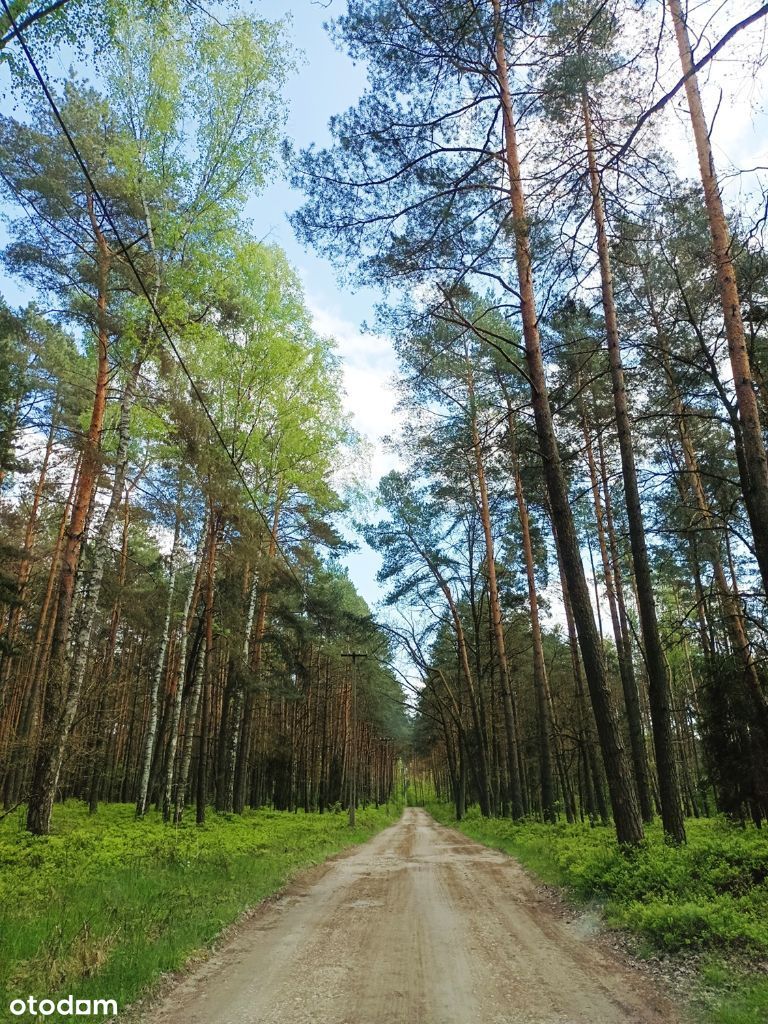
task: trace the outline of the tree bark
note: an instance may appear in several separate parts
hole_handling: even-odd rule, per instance
[[[228,737],[223,737],[226,747],[223,785],[225,790],[221,808],[226,812],[233,812],[235,807],[235,791],[238,755],[243,728],[243,719],[246,701],[246,692],[244,678],[246,672],[250,666],[250,649],[259,583],[258,573],[254,571],[251,585],[242,643],[241,667],[239,671],[231,706],[229,733]]]
[[[206,589],[205,593],[203,635],[198,651],[192,685],[188,697],[183,746],[177,775],[174,786],[175,790],[173,819],[175,825],[180,822],[183,814],[192,758],[195,730],[197,723],[201,695],[205,686],[205,679],[209,655],[209,638],[213,603],[218,533],[218,520],[212,509],[208,518],[208,536],[206,548],[205,571]]]
[[[174,781],[176,769],[178,738],[186,670],[188,641],[202,577],[205,554],[209,538],[210,524],[210,517],[207,516],[201,532],[192,572],[192,576],[181,621],[181,637],[177,654],[176,676],[172,698],[169,728],[169,737],[164,780],[162,806],[164,820],[169,820],[172,808]]]
[[[239,749],[237,753],[233,800],[233,810],[239,814],[243,812],[246,802],[251,756],[253,718],[256,694],[262,662],[262,650],[269,598],[269,586],[272,564],[277,551],[277,540],[282,504],[281,488],[278,484],[275,501],[267,558],[267,568],[263,577],[252,645],[249,640],[249,656],[252,646],[253,650],[251,667],[253,678],[253,682],[248,693],[244,695],[242,721],[239,731]]]
[[[552,755],[552,739],[551,698],[545,660],[539,612],[534,559],[527,502],[524,493],[516,442],[516,427],[511,403],[507,397],[507,422],[513,469],[516,501],[521,530],[528,591],[533,650],[533,669],[538,728],[540,777],[543,815],[546,821],[552,822],[556,821]],[[568,798],[565,788],[565,780],[563,775],[564,801]]]
[[[603,519],[603,508],[589,422],[584,407],[582,413],[582,427],[593,496],[596,526],[615,641],[629,728],[630,746],[641,811],[644,822],[652,822],[654,811],[649,778],[649,768],[641,709],[631,650],[620,613],[614,574],[609,556]]]
[[[147,728],[145,733],[142,753],[138,795],[136,805],[136,816],[140,818],[144,816],[147,807],[152,760],[157,732],[159,704],[159,695],[170,634],[178,562],[181,519],[181,509],[177,505],[174,539],[170,558],[169,589],[162,634],[155,667],[150,686]],[[181,498],[181,483],[178,496]]]
[[[555,535],[555,543],[572,665],[576,697],[579,743],[583,755],[586,787],[590,803],[589,812],[592,817],[596,812],[604,824],[608,824],[608,806],[606,801],[600,764],[596,749],[597,745],[594,733],[594,716],[590,715],[585,696],[583,672],[579,652],[578,638],[563,561],[557,541],[557,531],[553,522],[553,531]]]
[[[75,688],[68,686],[70,673],[70,639],[74,590],[89,509],[95,489],[100,464],[101,442],[109,379],[109,335],[107,321],[108,281],[112,254],[95,216],[93,195],[88,192],[87,205],[96,240],[98,360],[93,405],[70,519],[62,552],[56,622],[42,724],[42,741],[39,746],[34,767],[27,814],[27,829],[34,834],[48,834],[54,799],[67,741],[78,706],[79,694]]]
[[[496,76],[502,109],[505,162],[510,184],[510,196],[515,232],[516,257],[525,350],[536,429],[552,514],[556,524],[565,575],[567,580],[608,782],[617,837],[620,843],[637,844],[643,839],[642,821],[597,632],[569,499],[569,493],[555,435],[541,349],[534,287],[529,233],[521,178],[512,101],[509,83],[500,0],[491,0],[494,13]]]
[[[210,692],[212,687],[213,635],[213,615],[215,588],[215,561],[216,551],[213,547],[208,576],[205,611],[205,656],[202,683],[202,702],[200,712],[200,731],[198,757],[196,808],[196,824],[201,825],[205,822],[207,799],[209,720],[210,716]]]
[[[416,546],[415,541],[411,538],[418,552],[429,568],[447,604],[456,636],[459,670],[467,688],[474,729],[476,734],[478,749],[478,779],[481,813],[486,817],[491,817],[491,790],[486,739],[478,693],[474,684],[466,639],[460,613],[448,584],[440,570],[428,553]]]
[[[496,564],[486,476],[480,438],[478,430],[472,370],[468,363],[467,374],[471,438],[480,497],[480,512],[485,542],[489,595],[489,607],[493,633],[498,659],[507,746],[507,766],[509,774],[512,815],[514,819],[522,819],[524,812],[521,779],[519,770],[516,716],[513,704],[512,687],[507,659],[503,620],[496,573]]]
[[[693,59],[686,21],[680,0],[667,0],[673,22],[682,69],[686,77],[685,86],[709,224],[718,291],[723,315],[743,441],[744,465],[740,465],[741,484],[753,535],[755,551],[765,592],[768,593],[768,465],[755,385],[753,379],[741,310],[741,304],[732,251],[732,243],[715,168],[709,130],[704,112],[697,75],[693,71]]]
[[[619,445],[631,550],[648,682],[648,692],[663,825],[667,838],[676,843],[685,842],[685,826],[679,786],[674,734],[672,724],[671,691],[659,629],[634,455],[631,420],[628,406],[616,308],[613,289],[613,279],[600,177],[597,165],[588,93],[582,90],[582,107],[592,201],[592,212],[596,230],[601,282],[601,292],[612,386],[615,419]]]
[[[14,645],[32,569],[32,558],[40,503],[46,480],[58,423],[58,393],[54,398],[50,424],[43,459],[33,497],[32,504],[26,524],[17,581],[17,603],[11,608],[4,638],[9,650],[0,656],[3,665],[0,671],[0,692],[9,675],[12,659],[11,649]]]

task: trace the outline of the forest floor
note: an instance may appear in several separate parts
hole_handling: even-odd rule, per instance
[[[664,993],[664,986],[632,965],[628,958],[605,942],[598,928],[573,913],[547,886],[537,884],[516,861],[437,823],[424,809],[407,808],[401,819],[365,844],[299,877],[274,901],[267,902],[229,937],[207,961],[191,969],[141,1020],[145,1024],[481,1024],[677,1024],[682,1018]]]
[[[768,831],[746,823],[743,828],[720,817],[687,820],[688,842],[680,848],[666,843],[659,821],[647,826],[645,842],[636,850],[621,852],[610,827],[590,827],[589,823],[547,825],[531,821],[516,823],[507,818],[483,818],[475,806],[457,824],[452,804],[428,802],[428,810],[437,820],[490,847],[510,854],[562,897],[569,913],[586,927],[591,920],[605,942],[628,955],[640,970],[672,989],[678,1002],[685,1005],[690,1018],[702,1024],[765,1024],[768,1019]]]
[[[208,813],[205,826],[196,826],[193,807],[178,827],[166,825],[154,810],[136,822],[132,804],[101,805],[95,816],[79,801],[54,806],[53,835],[38,838],[24,831],[24,810],[0,820],[0,1021],[43,1019],[29,1013],[10,1016],[10,1001],[31,996],[57,1000],[69,994],[82,999],[114,999],[121,1010],[153,986],[161,975],[178,969],[216,940],[241,914],[278,890],[296,874],[352,845],[363,842],[399,817],[401,807],[395,804],[358,810],[356,829],[350,829],[346,813],[307,814],[266,810],[248,811],[243,816]],[[43,1018],[51,1024],[73,1020],[69,1014],[56,1012]],[[88,1019],[105,1019],[103,1012]]]

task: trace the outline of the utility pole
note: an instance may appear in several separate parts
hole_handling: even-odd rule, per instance
[[[354,828],[356,821],[357,775],[357,660],[368,656],[364,652],[354,652],[342,653],[341,657],[350,658],[352,663],[352,712],[351,716],[352,736],[351,778],[349,810],[349,826]]]

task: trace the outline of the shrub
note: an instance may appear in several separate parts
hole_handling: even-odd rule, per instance
[[[429,809],[434,816],[478,840],[511,853],[547,880],[565,885],[576,898],[604,902],[608,921],[643,935],[659,949],[671,951],[686,949],[743,951],[763,956],[768,955],[768,833],[750,825],[742,829],[722,819],[701,819],[687,822],[688,843],[680,848],[666,844],[659,823],[648,827],[645,843],[637,850],[621,851],[611,829],[582,824],[549,826],[534,822],[514,823],[506,819],[483,819],[474,808],[458,826],[449,805],[432,804]]]

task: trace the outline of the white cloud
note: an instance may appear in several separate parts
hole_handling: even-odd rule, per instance
[[[316,330],[321,334],[333,338],[342,363],[345,409],[351,416],[354,427],[368,443],[370,450],[369,485],[375,485],[379,478],[397,465],[397,457],[382,444],[383,437],[396,431],[401,419],[395,409],[397,397],[391,381],[398,365],[391,343],[387,337],[373,333],[365,333],[350,322],[310,299],[308,303]]]
[[[399,464],[398,457],[384,446],[383,437],[397,432],[402,419],[395,409],[397,398],[393,385],[397,362],[390,340],[385,336],[362,331],[348,319],[332,311],[321,301],[307,298],[315,329],[319,334],[333,338],[342,363],[345,410],[350,414],[353,426],[366,442],[368,458],[365,467],[354,467],[355,478],[372,492],[381,477]],[[381,564],[381,557],[362,542],[359,548],[345,557],[344,561],[359,592],[371,606],[382,598],[382,591],[376,580],[376,574]],[[357,508],[355,514],[367,516],[363,508]],[[367,514],[376,516],[370,508]],[[360,541],[352,535],[350,539]]]
[[[759,22],[737,35],[712,62],[703,69],[698,76],[706,115],[712,130],[712,142],[717,169],[728,200],[734,202],[756,188],[758,179],[754,172],[728,178],[730,171],[749,171],[766,163],[766,139],[768,135],[768,79],[763,69],[745,58],[745,54],[755,55],[765,51],[766,24]],[[654,124],[659,139],[672,155],[681,173],[698,181],[699,171],[685,92],[681,89]],[[745,13],[739,0],[728,0],[708,22],[707,31],[696,50],[696,57],[703,55],[716,40]],[[662,56],[661,92],[669,89],[681,77],[677,49],[670,30],[666,36]],[[697,15],[710,18],[711,9],[704,5],[700,11],[690,10],[691,39],[695,43],[701,27],[695,23]]]

